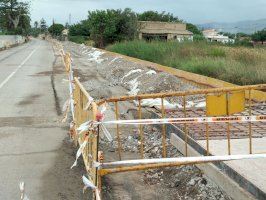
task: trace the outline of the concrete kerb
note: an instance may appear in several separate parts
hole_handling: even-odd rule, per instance
[[[234,199],[257,199],[262,200],[266,199],[266,194],[260,189],[258,187],[242,176],[233,169],[223,162],[216,162],[212,164],[199,164],[196,166],[200,169],[211,179],[218,185],[230,196]],[[167,136],[170,140],[171,144],[177,148],[182,154],[185,154],[185,133],[180,129],[176,126],[172,124],[166,124],[166,130]],[[188,137],[188,152],[190,156],[202,156],[207,154],[207,150],[200,145],[194,140],[190,137]],[[161,116],[150,109],[152,119],[153,118],[161,118]],[[160,125],[155,125],[159,130],[163,127]]]

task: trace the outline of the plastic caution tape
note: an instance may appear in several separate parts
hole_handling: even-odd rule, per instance
[[[76,159],[72,166],[71,167],[72,170],[76,165],[77,167],[77,162],[79,157],[81,156],[83,151],[88,143],[88,138],[85,138],[84,142],[81,144],[76,154]]]
[[[83,176],[82,178],[84,185],[83,192],[84,194],[84,191],[88,188],[92,189],[93,190],[95,194],[96,200],[101,200],[100,196],[100,192],[98,188],[85,176]]]
[[[97,125],[101,125],[106,124],[104,125],[112,124],[133,125],[137,125],[142,124],[140,125],[153,124],[186,124],[207,123],[223,123],[227,122],[231,123],[252,122],[265,122],[266,120],[266,115],[260,115],[258,116],[238,116],[218,117],[209,117],[189,118],[175,118],[155,119],[149,119],[129,120],[125,120],[105,121],[89,121],[82,124],[80,126],[77,130],[81,132],[83,132],[89,130],[93,127],[95,128]],[[106,134],[106,137],[111,140],[111,137],[109,137],[109,134]]]
[[[25,194],[25,183],[24,182],[20,182],[19,186],[21,194],[20,199],[23,200],[29,200],[29,199]]]
[[[106,124],[122,124],[126,125],[141,124],[143,125],[148,124],[184,124],[203,123],[223,123],[227,122],[231,123],[244,122],[265,122],[266,120],[266,115],[261,115],[257,116],[238,116],[218,117],[205,117],[185,118],[175,118],[155,119],[149,119],[129,120],[125,120],[107,121],[101,122],[99,123]]]

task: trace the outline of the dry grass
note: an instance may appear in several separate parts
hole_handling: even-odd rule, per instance
[[[204,75],[237,84],[242,85],[266,83],[266,50],[261,48],[232,47],[216,44],[212,44],[204,42],[189,42],[179,43],[174,41],[168,42],[155,41],[151,42],[139,41],[131,41],[129,42],[118,43],[111,46],[107,47],[108,50],[134,57],[158,63],[164,65],[169,66],[183,70]]]

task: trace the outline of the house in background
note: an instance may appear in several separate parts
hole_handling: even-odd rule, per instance
[[[171,40],[177,40],[181,42],[182,41],[186,39],[191,40],[193,40],[193,33],[187,30],[186,29],[186,24],[181,23],[169,22],[148,21],[139,21],[139,39],[151,40],[152,39]]]
[[[219,32],[214,29],[206,29],[208,30],[204,30],[203,33],[204,37],[210,42],[220,42],[225,44],[226,43],[234,43],[235,41],[235,40],[221,34],[219,34]]]

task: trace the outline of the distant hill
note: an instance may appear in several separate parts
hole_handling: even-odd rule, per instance
[[[249,34],[253,33],[256,31],[266,28],[266,19],[261,19],[257,20],[252,20],[242,21],[230,23],[220,23],[216,22],[203,24],[198,25],[199,28],[202,29],[215,29],[220,32],[227,32],[234,33],[241,32]]]

